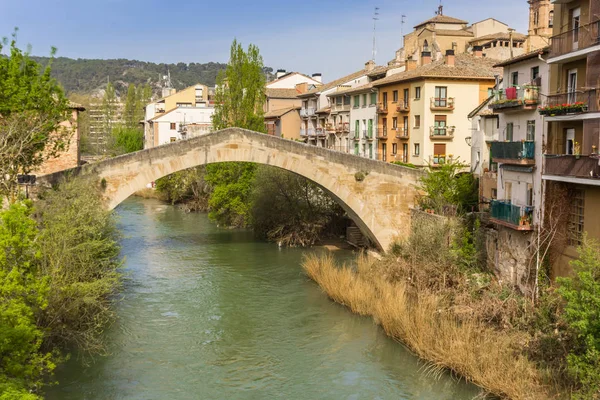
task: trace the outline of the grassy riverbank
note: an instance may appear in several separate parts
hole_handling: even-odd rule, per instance
[[[544,385],[544,374],[518,350],[518,344],[523,342],[524,337],[515,333],[499,332],[487,326],[477,318],[469,316],[459,317],[456,312],[448,308],[448,299],[427,289],[422,290],[402,280],[390,281],[383,271],[386,263],[394,262],[389,258],[380,261],[359,257],[356,268],[336,265],[332,256],[311,256],[306,259],[303,266],[308,276],[316,282],[332,300],[346,306],[356,313],[372,317],[385,331],[388,335],[404,343],[420,357],[428,361],[432,372],[449,369],[497,395],[515,399],[546,399],[552,397],[550,388]]]

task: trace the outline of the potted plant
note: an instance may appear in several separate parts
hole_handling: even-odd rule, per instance
[[[579,159],[580,157],[581,146],[580,146],[579,142],[575,141],[574,144],[574,154],[576,159]]]

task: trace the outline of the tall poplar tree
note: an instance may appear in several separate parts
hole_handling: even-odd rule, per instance
[[[125,126],[128,128],[136,128],[138,121],[135,120],[138,114],[135,108],[139,107],[139,103],[138,99],[136,95],[136,88],[134,84],[129,84],[125,103],[124,108],[124,116]]]

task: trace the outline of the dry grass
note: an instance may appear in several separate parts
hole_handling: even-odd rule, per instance
[[[355,313],[372,316],[388,335],[404,343],[420,357],[430,362],[432,373],[449,369],[491,392],[504,398],[521,399],[551,399],[550,389],[543,385],[543,375],[517,346],[524,339],[514,332],[500,332],[492,329],[475,317],[463,316],[459,318],[448,309],[443,297],[427,289],[417,291],[414,285],[407,285],[406,281],[389,281],[374,271],[376,261],[360,256],[355,269],[344,266],[338,267],[330,254],[322,257],[310,256],[305,259],[303,266],[308,276],[312,279],[335,301],[348,307]]]
[[[167,201],[167,196],[161,192],[155,189],[148,188],[144,188],[134,193],[134,196],[140,197],[146,199],[157,199],[163,201]]]

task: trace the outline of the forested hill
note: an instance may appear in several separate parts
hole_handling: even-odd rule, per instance
[[[67,93],[92,94],[104,88],[109,78],[118,93],[125,93],[127,86],[131,83],[136,85],[149,83],[156,92],[159,87],[160,77],[170,72],[172,83],[178,90],[197,83],[201,83],[210,86],[214,86],[218,72],[227,66],[223,63],[184,63],[170,64],[146,62],[134,60],[120,59],[103,60],[99,59],[73,59],[61,57],[55,59],[52,68],[52,75],[60,82]],[[48,57],[30,57],[44,66],[48,61]]]

